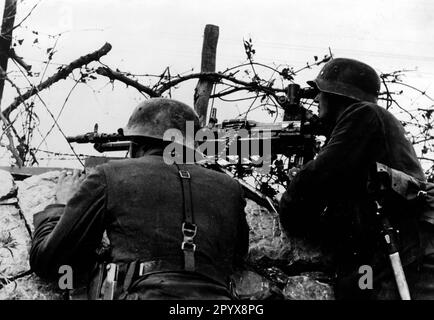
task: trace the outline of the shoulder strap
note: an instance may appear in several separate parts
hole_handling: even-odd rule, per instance
[[[191,177],[189,172],[186,167],[182,164],[175,164],[177,167],[181,182],[182,187],[183,201],[184,221],[182,225],[183,240],[181,248],[184,252],[184,267],[186,271],[195,271],[195,264],[194,253],[196,249],[196,245],[193,240],[197,232],[197,226],[194,222],[192,199],[191,186]]]

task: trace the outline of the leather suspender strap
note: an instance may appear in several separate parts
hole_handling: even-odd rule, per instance
[[[174,163],[177,167],[181,182],[182,187],[184,211],[184,221],[182,225],[183,240],[181,248],[184,252],[184,269],[187,271],[195,271],[195,262],[194,253],[196,249],[196,245],[193,241],[195,236],[197,232],[197,226],[194,222],[193,213],[192,198],[190,181],[191,177],[189,172],[184,165]]]

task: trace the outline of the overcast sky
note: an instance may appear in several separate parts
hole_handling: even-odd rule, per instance
[[[33,67],[33,71],[44,71],[45,65],[41,62],[47,59],[46,49],[54,45],[55,38],[47,36],[65,32],[58,40],[53,58],[54,63],[67,63],[102,46],[106,42],[112,43],[113,50],[100,60],[113,68],[138,74],[160,74],[168,65],[173,74],[200,70],[200,65],[203,31],[206,24],[217,24],[220,29],[217,56],[217,71],[222,71],[228,67],[244,62],[245,56],[242,40],[251,37],[256,51],[255,61],[264,63],[300,67],[312,60],[314,55],[322,56],[328,53],[329,46],[336,57],[347,57],[361,60],[371,65],[379,72],[388,72],[402,69],[417,70],[409,73],[405,81],[434,95],[434,2],[427,0],[366,0],[362,1],[338,0],[284,0],[250,1],[231,0],[91,0],[25,0],[18,3],[17,22],[21,21],[35,4],[40,3],[21,27],[14,30],[16,40],[24,39],[24,43],[15,50]],[[125,124],[132,110],[142,97],[134,88],[126,88],[122,83],[106,86],[108,80],[100,78],[75,89],[67,103],[59,122],[67,134],[72,135],[90,131],[96,121],[104,131],[114,131]],[[73,84],[73,81],[62,81],[41,95],[52,112],[57,114]],[[173,93],[173,97],[192,105],[195,81],[191,81]],[[68,146],[55,129],[48,140],[48,145],[53,151],[68,152]],[[38,105],[42,134],[51,127],[52,122],[42,107]],[[219,118],[232,117],[239,113],[235,106],[219,111]],[[296,81],[302,83],[316,75],[318,68],[301,73]],[[14,98],[14,91],[7,87],[2,109]],[[51,64],[45,73],[45,77],[55,72],[59,65]],[[18,84],[25,85],[25,79],[15,71],[14,76]],[[80,152],[90,152],[90,147],[81,146],[76,148]],[[11,63],[9,71],[18,70]],[[5,5],[0,0],[1,8]]]

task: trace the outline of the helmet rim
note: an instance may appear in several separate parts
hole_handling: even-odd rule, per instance
[[[357,60],[345,58],[336,58],[327,63],[321,70],[315,79],[307,82],[310,86],[315,87],[320,91],[334,94],[351,98],[358,101],[365,101],[375,103],[377,102],[380,88],[380,78],[374,69],[368,65]]]
[[[186,129],[187,121],[193,121],[195,129],[199,124],[199,119],[195,111],[189,106],[177,100],[164,98],[152,98],[142,102],[135,108],[130,117],[126,126],[122,128],[124,136],[140,138],[148,138],[154,140],[164,141],[164,135],[167,130],[174,129],[181,131],[184,136],[187,134]]]
[[[326,80],[318,79],[307,81],[307,83],[312,87],[316,87],[319,91],[334,94],[351,98],[358,101],[365,101],[375,103],[379,100],[376,95],[364,92],[364,91],[352,85],[351,85],[337,81],[334,82]]]

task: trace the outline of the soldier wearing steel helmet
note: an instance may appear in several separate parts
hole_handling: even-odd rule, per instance
[[[319,116],[323,124],[327,139],[326,143],[316,158],[305,165],[297,174],[280,200],[280,215],[283,226],[290,232],[305,235],[314,235],[325,245],[335,253],[336,261],[336,296],[340,299],[399,299],[398,292],[392,270],[384,252],[366,186],[370,168],[377,162],[409,175],[421,181],[425,181],[425,177],[412,145],[406,138],[404,129],[399,121],[390,113],[376,104],[380,88],[380,79],[375,70],[366,64],[352,59],[336,58],[325,65],[315,80],[307,82],[318,90]],[[399,232],[401,258],[412,298],[417,299],[434,298],[434,230],[431,225],[419,222],[415,209],[405,202],[396,201],[396,207],[390,220]],[[361,275],[359,271],[361,266],[369,266],[372,270],[372,287],[360,285]]]
[[[244,210],[245,202],[240,185],[228,176],[193,164],[177,163],[170,165],[164,161],[164,133],[169,129],[178,129],[185,137],[187,120],[198,130],[199,124],[197,115],[188,105],[172,99],[154,98],[145,101],[137,106],[123,131],[125,135],[131,137],[130,158],[106,163],[98,167],[83,179],[78,173],[71,176],[61,175],[56,195],[57,202],[34,216],[35,231],[30,254],[30,263],[33,270],[42,277],[57,278],[60,265],[71,265],[75,275],[89,275],[91,298],[104,299],[231,299],[230,276],[237,265],[241,264],[248,248],[248,230]],[[111,244],[101,263],[96,263],[101,256],[96,254],[105,230]]]

